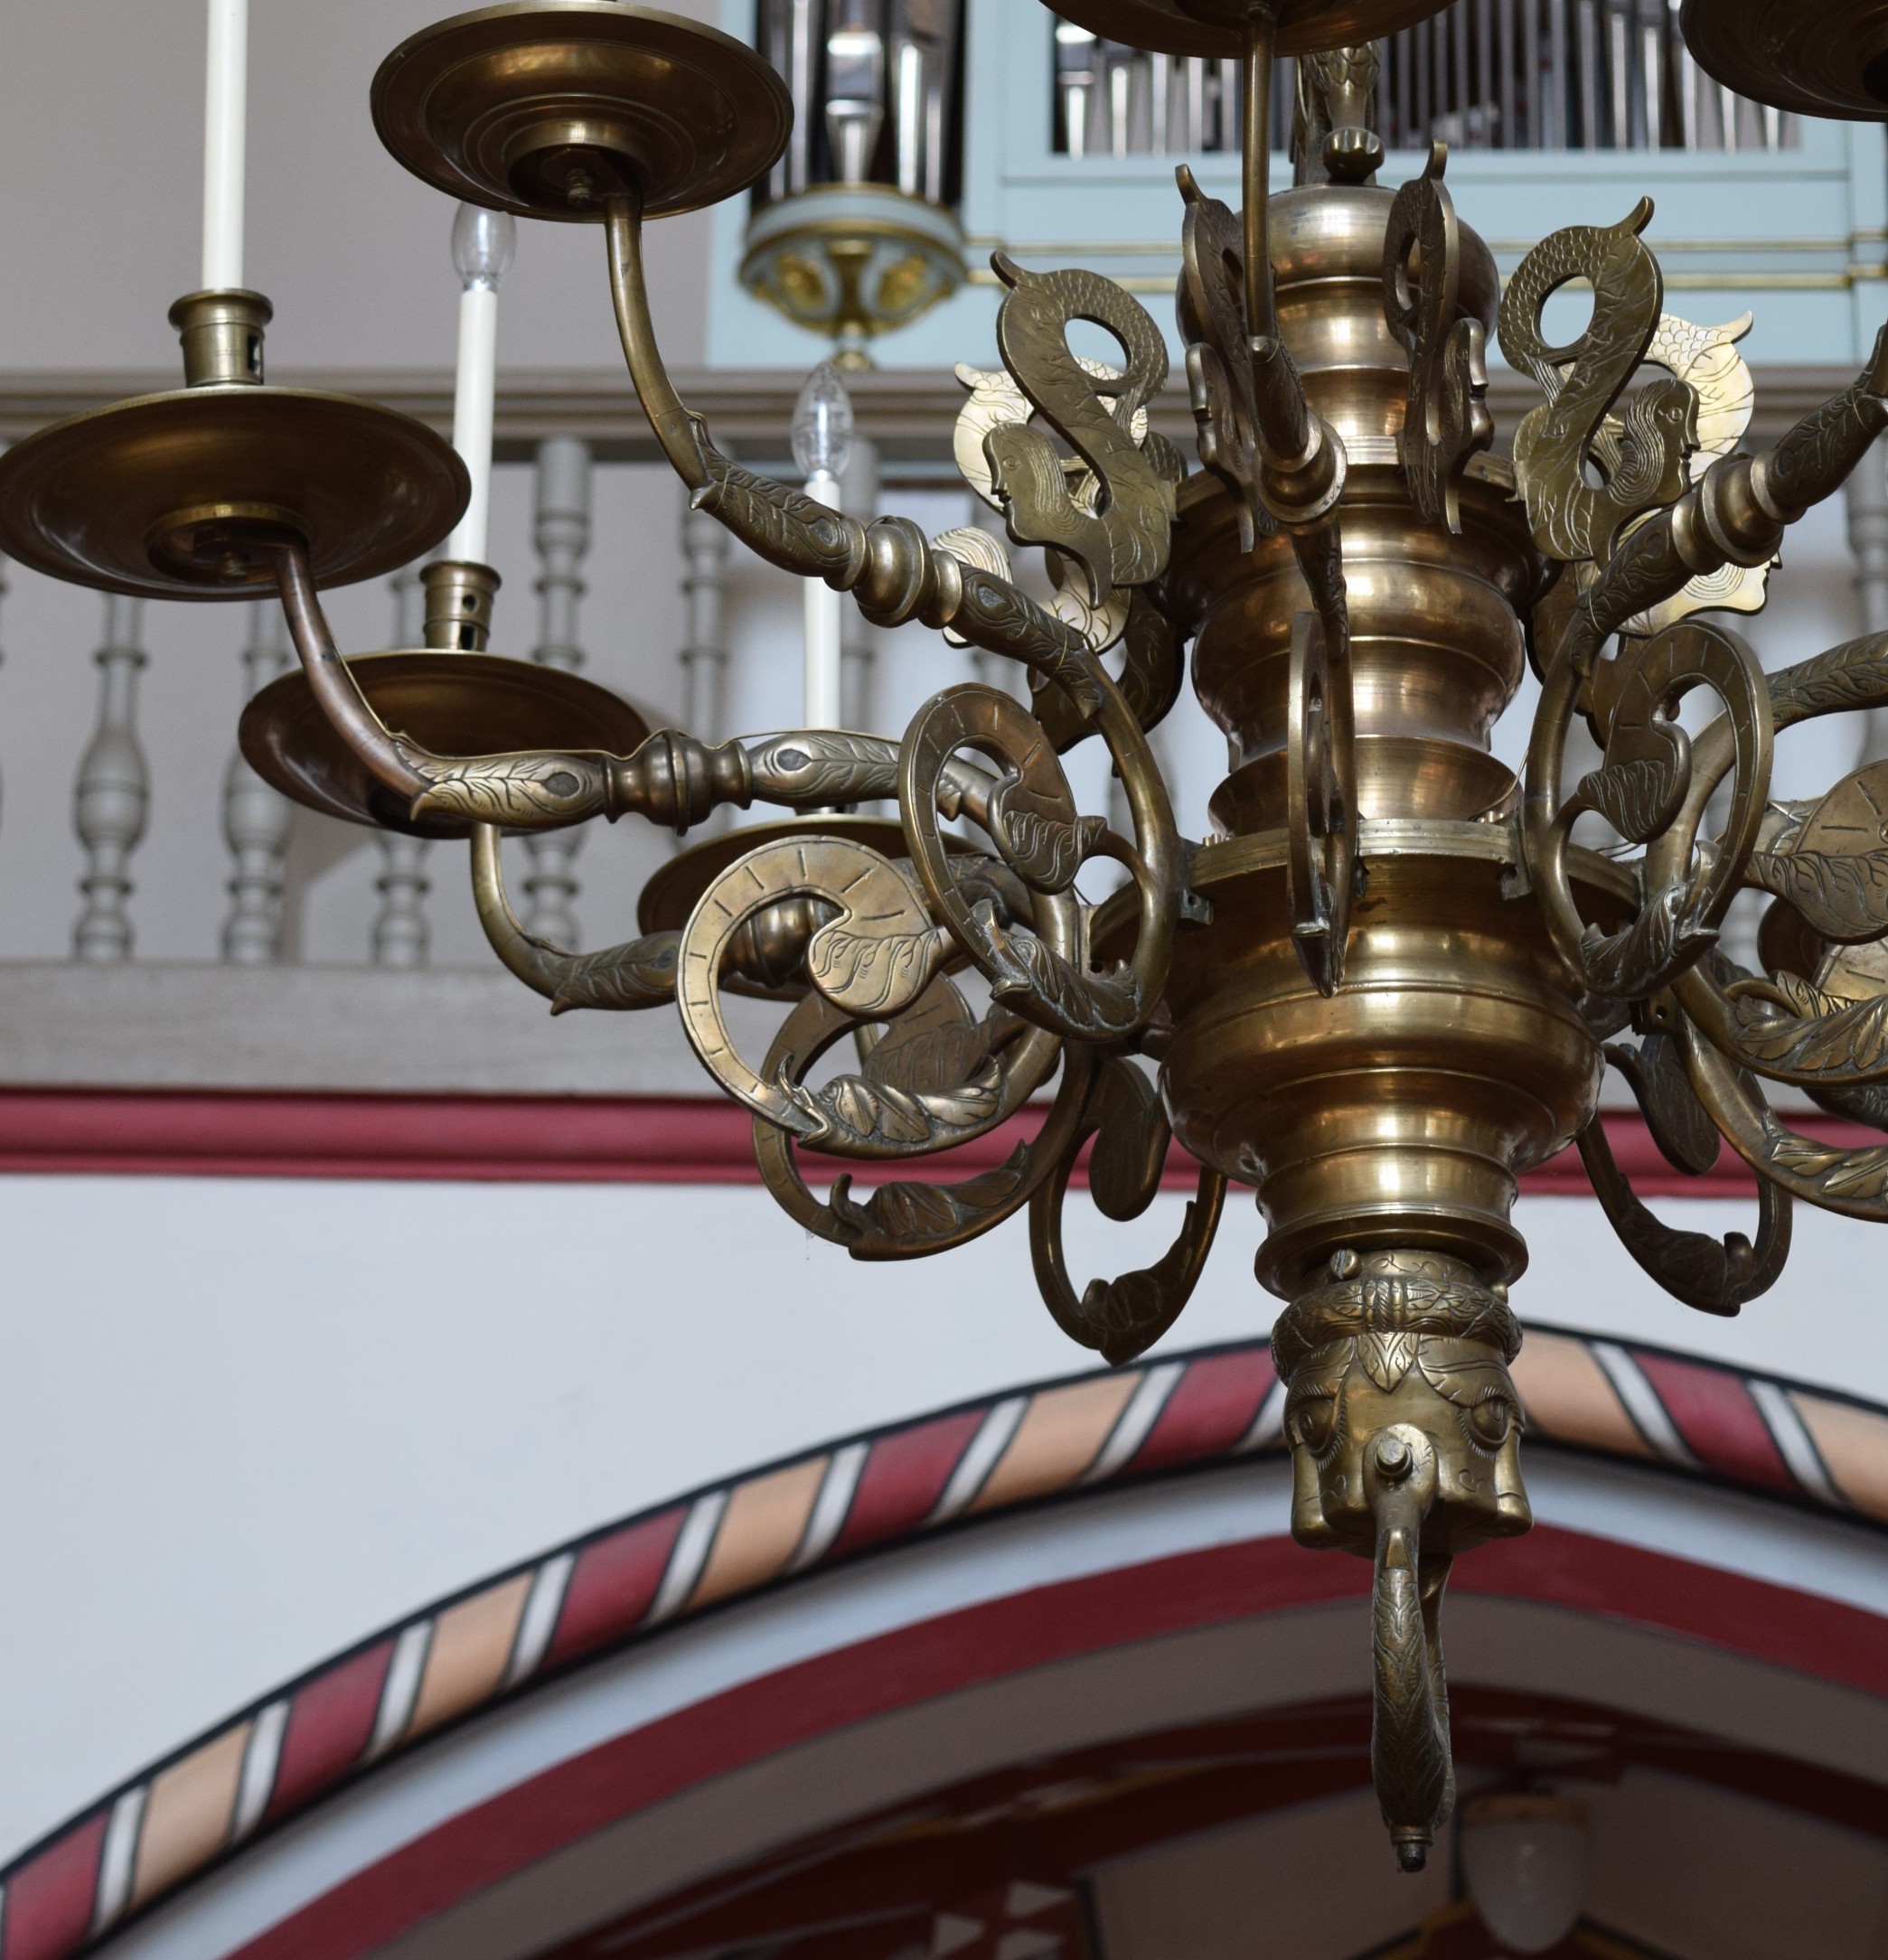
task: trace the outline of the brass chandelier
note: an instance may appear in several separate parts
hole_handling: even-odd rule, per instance
[[[736,464],[676,394],[659,355],[643,266],[643,223],[741,192],[781,155],[791,119],[783,83],[753,50],[701,25],[615,0],[512,0],[436,24],[391,53],[372,85],[375,124],[393,155],[432,185],[489,210],[600,227],[628,370],[662,448],[699,506],[772,564],[840,590],[880,626],[915,621],[1023,668],[1031,698],[959,684],[927,701],[900,740],[816,727],[712,744],[643,726],[606,690],[484,652],[495,574],[464,559],[430,567],[428,649],[343,659],[323,621],[319,588],[390,571],[438,544],[467,501],[466,470],[439,436],[378,406],[265,383],[261,296],[219,288],[178,302],[187,386],[56,424],[0,460],[0,545],[52,575],[124,594],[223,600],[278,589],[303,666],[244,716],[243,750],[264,774],[310,806],[430,837],[469,837],[477,910],[498,958],[558,1008],[676,1006],[700,1061],[752,1115],[761,1174],[790,1216],[856,1258],[890,1261],[951,1249],[1026,1209],[1040,1289],[1071,1337],[1122,1363],[1174,1324],[1207,1261],[1229,1179],[1252,1185],[1269,1228],[1256,1275],[1285,1305],[1273,1336],[1294,1468],[1294,1535],[1373,1560],[1376,1786],[1400,1863],[1419,1869],[1453,1797],[1438,1610],[1455,1554],[1527,1528],[1508,1289],[1527,1257],[1509,1215],[1519,1177],[1576,1138],[1602,1204],[1638,1263],[1685,1303],[1727,1315],[1773,1282],[1788,1252],[1790,1199],[1888,1220],[1888,1146],[1836,1149],[1793,1133],[1764,1100],[1766,1082],[1888,1128],[1888,764],[1800,802],[1769,796],[1774,736],[1808,718],[1888,704],[1888,637],[1858,640],[1769,676],[1721,614],[1756,606],[1784,528],[1836,489],[1888,424],[1888,331],[1858,380],[1761,455],[1737,454],[1751,400],[1733,335],[1665,314],[1645,202],[1614,225],[1557,231],[1500,288],[1489,249],[1452,210],[1440,145],[1413,182],[1378,187],[1372,40],[1427,17],[1438,0],[1057,0],[1064,16],[1117,42],[1243,63],[1243,211],[1206,197],[1184,168],[1179,317],[1201,468],[1145,425],[1169,368],[1163,335],[1136,299],[1092,272],[1029,272],[998,253],[1000,368],[975,379],[955,445],[968,481],[1049,564],[1057,607],[1028,598],[992,536],[852,519]],[[526,934],[506,902],[499,837],[634,814],[681,831],[758,802],[790,814],[684,851],[645,894],[642,937],[582,955]],[[1702,63],[1743,94],[1819,114],[1883,115],[1888,14],[1759,0],[1686,0],[1683,27]],[[1665,1155],[1697,1173],[1727,1140],[1761,1180],[1756,1242],[1670,1230],[1639,1204],[1594,1114],[1607,1061],[1625,1074]],[[1172,1135],[1201,1167],[1178,1240],[1150,1268],[1076,1287],[1061,1245],[1070,1171],[1092,1138],[1094,1201],[1119,1220],[1151,1204]],[[1189,639],[1197,694],[1233,746],[1208,842],[1183,840],[1146,737],[1178,697]],[[1047,1120],[1000,1169],[812,1192],[802,1154],[904,1168],[1001,1125],[1055,1076]],[[1090,738],[1105,746],[1132,816],[1132,838],[1078,811],[1057,757]],[[1489,333],[1544,395],[1496,457],[1483,365]],[[1267,192],[1275,55],[1300,58],[1292,188]],[[1522,780],[1489,753],[1527,661],[1543,683]],[[786,1005],[767,1053],[743,1054],[723,1017],[728,992]],[[1769,895],[1753,973],[1718,943],[1742,891]],[[1572,280],[1591,283],[1592,317],[1567,345],[1546,337],[1542,309]],[[1119,343],[1114,365],[1079,361],[1067,337],[1082,320]],[[1576,719],[1604,750],[1598,768],[1563,781]],[[1075,882],[1098,858],[1126,875],[1100,904]],[[1696,693],[1715,711],[1688,736],[1677,709]],[[1609,849],[1573,841],[1584,816],[1611,827]],[[897,821],[842,813],[895,797]],[[821,1070],[849,1036],[857,1064]]]

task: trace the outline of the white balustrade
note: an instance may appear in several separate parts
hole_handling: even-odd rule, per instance
[[[144,601],[113,595],[106,597],[104,643],[93,656],[100,672],[99,715],[94,735],[79,765],[74,799],[75,829],[86,854],[86,869],[79,883],[86,902],[74,933],[74,958],[84,962],[108,963],[129,960],[135,939],[127,905],[134,888],[128,862],[146,831],[149,798],[149,768],[136,729],[137,679],[148,658],[139,643]]]
[[[578,640],[578,609],[587,588],[581,568],[591,542],[593,458],[589,445],[575,438],[555,437],[540,443],[536,453],[533,541],[542,567],[535,586],[540,601],[539,642],[531,657],[539,663],[575,673],[586,658]],[[531,868],[521,886],[528,903],[524,923],[527,932],[573,949],[581,942],[574,906],[580,885],[574,865],[587,832],[579,827],[526,839]]]
[[[371,927],[371,960],[374,966],[412,970],[426,965],[431,936],[424,905],[431,887],[426,862],[431,847],[427,839],[384,830],[375,834],[381,867],[374,886],[382,901]],[[424,597],[420,566],[415,564],[396,574],[390,582],[394,599],[394,647],[415,650],[423,644]]]
[[[279,961],[282,950],[284,862],[295,825],[295,805],[257,774],[238,750],[232,754],[224,777],[223,832],[233,863],[228,889],[232,904],[221,931],[221,955],[225,963],[266,965]],[[286,670],[292,661],[284,614],[272,598],[250,605],[250,632],[242,656],[244,702]]]
[[[686,637],[679,655],[683,679],[681,727],[706,742],[726,738],[728,647],[726,622],[731,541],[728,532],[709,513],[691,508],[683,492],[681,521],[681,542],[685,568],[681,583],[686,608]],[[702,836],[727,826],[729,812],[721,809],[693,834]]]

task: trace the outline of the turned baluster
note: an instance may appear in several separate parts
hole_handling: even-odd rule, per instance
[[[75,829],[86,854],[86,869],[79,883],[86,902],[74,931],[74,958],[85,962],[111,963],[130,959],[134,934],[127,906],[134,887],[128,861],[146,832],[149,795],[148,766],[136,727],[137,677],[148,657],[139,644],[144,601],[111,595],[106,600],[104,643],[93,657],[100,671],[99,709],[95,733],[80,764],[75,788]]]
[[[232,905],[221,930],[221,957],[226,963],[268,964],[281,959],[284,861],[293,830],[295,805],[257,774],[238,750],[232,755],[224,777],[223,833],[233,861],[228,888]],[[251,605],[249,638],[242,652],[243,698],[246,702],[292,663],[285,617],[278,604],[270,600]]]
[[[374,966],[406,969],[426,965],[430,933],[423,906],[431,886],[425,864],[431,846],[428,840],[395,832],[380,832],[376,839],[382,867],[374,886],[382,900],[371,927],[371,955]],[[424,596],[422,567],[408,566],[390,581],[394,598],[394,646],[404,649],[420,647],[423,638]]]
[[[589,445],[577,438],[557,437],[541,442],[537,449],[534,539],[542,567],[535,587],[540,598],[540,638],[531,658],[539,663],[575,672],[586,659],[577,638],[578,609],[587,588],[581,568],[591,544],[593,460]],[[524,922],[526,932],[573,949],[581,942],[574,909],[579,885],[574,864],[586,833],[580,826],[527,839],[531,869],[521,886],[529,902]]]
[[[686,637],[679,656],[683,676],[682,727],[703,741],[715,742],[725,737],[728,650],[726,615],[731,539],[728,531],[707,511],[690,508],[684,492],[680,538],[685,567],[681,584],[686,608]],[[719,810],[700,829],[702,833],[725,826],[729,813]]]

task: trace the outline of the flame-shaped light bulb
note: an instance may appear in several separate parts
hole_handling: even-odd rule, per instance
[[[512,264],[516,249],[516,224],[511,214],[462,202],[458,208],[452,232],[452,256],[464,288],[496,291]]]
[[[796,464],[807,477],[842,477],[850,454],[853,427],[853,413],[850,395],[836,366],[825,361],[811,373],[798,395],[791,424],[792,452]]]

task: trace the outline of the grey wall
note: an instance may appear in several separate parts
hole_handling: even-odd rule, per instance
[[[200,0],[0,0],[0,179],[9,189],[0,213],[0,368],[169,368],[176,353],[164,314],[172,300],[198,285],[205,11]],[[276,302],[272,366],[444,369],[454,358],[454,280],[447,251],[452,203],[407,173],[379,145],[369,117],[368,89],[380,61],[402,38],[453,10],[431,0],[251,0],[248,278]],[[524,225],[517,263],[506,288],[500,361],[513,367],[615,368],[621,361],[602,287],[602,243],[593,226]],[[651,269],[664,344],[678,365],[699,361],[704,337],[707,219],[700,213],[652,227]],[[672,10],[714,21],[716,0],[681,0]]]

